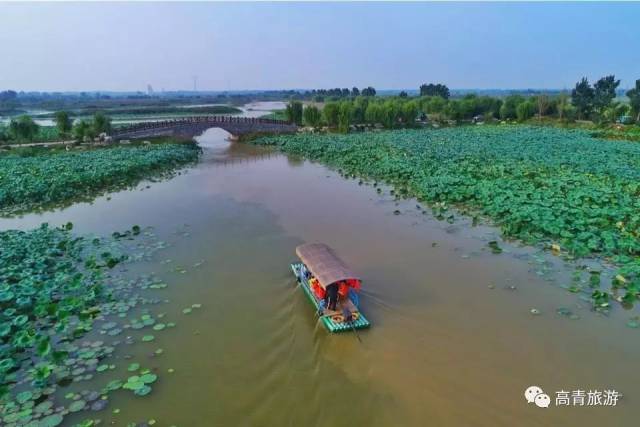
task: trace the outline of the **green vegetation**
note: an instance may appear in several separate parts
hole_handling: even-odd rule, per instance
[[[640,145],[626,142],[608,141],[593,138],[586,131],[522,126],[475,126],[429,130],[411,130],[343,135],[304,134],[267,137],[257,140],[256,144],[275,145],[285,152],[304,156],[340,169],[343,173],[392,184],[401,196],[413,196],[432,205],[437,217],[444,219],[454,215],[447,210],[451,204],[470,214],[486,216],[500,226],[505,236],[518,239],[531,244],[541,243],[558,247],[573,257],[603,256],[620,266],[619,276],[612,285],[615,292],[624,289],[623,302],[635,301],[640,293]]]
[[[364,96],[376,96],[376,90],[370,86],[360,90],[356,87],[354,87],[350,90],[349,88],[317,89],[307,91],[303,94],[298,94],[294,95],[294,98],[304,98],[313,100],[317,102],[334,101],[351,97]]]
[[[242,112],[237,108],[224,105],[214,106],[191,106],[137,107],[133,106],[112,108],[104,111],[97,111],[93,108],[88,108],[71,113],[63,110],[53,113],[41,114],[33,116],[23,115],[11,120],[7,126],[0,125],[0,143],[16,144],[38,142],[47,142],[72,138],[80,141],[93,139],[103,132],[109,133],[112,128],[112,119],[125,120],[166,118],[167,119],[198,115],[223,114],[234,114]],[[34,122],[33,117],[40,119],[53,119],[56,126],[39,126]]]
[[[261,117],[261,118],[277,120],[282,120],[286,121],[287,119],[286,110],[274,110],[269,113],[262,116]]]
[[[35,138],[39,131],[39,127],[29,115],[23,115],[15,119],[11,120],[8,127],[7,134],[8,138],[17,141],[27,141],[31,142]]]
[[[78,151],[35,150],[35,155],[25,156],[21,153],[11,153],[0,156],[0,214],[8,215],[65,203],[81,198],[92,198],[103,191],[123,188],[135,184],[143,179],[170,174],[177,168],[198,158],[199,150],[195,144],[153,144],[148,146],[117,147]]]
[[[442,84],[426,84],[426,83],[420,86],[419,91],[421,96],[438,96],[444,99],[449,99],[450,95],[449,89],[446,85]]]
[[[390,98],[378,98],[361,96],[351,100],[345,100],[338,102],[327,102],[322,111],[322,122],[331,128],[334,128],[342,132],[347,132],[352,124],[359,124],[380,125],[386,128],[396,128],[406,126],[414,126],[420,110],[420,100],[400,97]],[[317,126],[307,122],[305,123],[311,126]]]
[[[573,105],[576,109],[578,118],[585,119],[593,119],[600,122],[604,121],[609,118],[615,120],[628,111],[628,105],[612,104],[616,94],[616,90],[620,83],[620,80],[615,80],[615,76],[609,75],[598,80],[592,87],[586,78],[582,78],[576,85],[572,92],[571,96]]]
[[[10,121],[9,125],[6,129],[0,126],[0,142],[4,142],[12,144],[53,141],[72,137],[78,141],[91,140],[103,132],[109,133],[112,129],[111,118],[100,112],[95,113],[91,120],[78,120],[74,125],[69,113],[63,111],[55,113],[55,126],[40,126],[36,124],[30,116],[24,115]]]
[[[6,389],[6,383],[11,380],[11,372],[23,362],[34,364],[30,380],[39,385],[44,385],[54,369],[54,365],[66,357],[55,345],[82,335],[90,328],[82,322],[91,323],[91,308],[106,298],[103,287],[102,269],[112,267],[122,260],[110,255],[104,257],[88,259],[82,269],[78,260],[85,254],[87,242],[82,239],[74,239],[69,235],[70,224],[64,229],[51,229],[44,224],[41,228],[27,232],[12,230],[0,232],[1,251],[0,274],[0,330],[0,384]],[[73,318],[81,319],[80,323],[73,325]]]
[[[304,123],[309,126],[316,127],[320,125],[322,117],[321,111],[314,105],[309,105],[304,108],[303,117]]]
[[[324,103],[320,122],[311,116],[307,120],[297,115],[295,122],[302,118],[305,125],[316,127],[323,125],[341,132],[347,132],[355,125],[374,125],[386,128],[413,127],[417,125],[416,119],[423,123],[427,121],[443,124],[454,124],[459,121],[476,122],[491,122],[495,120],[526,122],[535,121],[546,124],[555,123],[564,126],[577,120],[592,121],[594,126],[605,127],[619,123],[628,124],[640,119],[640,80],[636,84],[636,88],[627,92],[629,103],[615,101],[619,81],[612,74],[601,78],[592,87],[586,78],[580,80],[571,94],[557,91],[552,95],[544,92],[523,95],[517,93],[502,97],[482,96],[472,93],[452,98],[449,88],[441,83],[423,83],[419,89],[419,96],[411,97],[404,90],[397,96],[376,97],[376,90],[370,87],[361,90],[337,89],[308,91],[301,97]]]
[[[161,246],[148,231],[135,226],[124,232],[113,233],[112,237],[78,236],[71,233],[72,223],[52,229],[47,224],[30,231],[9,230],[0,232],[0,367],[0,424],[10,426],[26,425],[50,427],[60,425],[68,414],[87,410],[100,411],[108,405],[109,394],[122,388],[137,396],[144,396],[150,393],[158,376],[138,363],[129,365],[127,381],[112,378],[117,360],[110,359],[120,341],[92,339],[90,332],[116,338],[131,324],[125,343],[134,344],[134,330],[154,327],[156,319],[144,305],[152,301],[139,297],[140,292],[161,289],[168,285],[151,276],[123,277],[113,268],[119,264],[148,256]],[[102,375],[106,377],[101,386],[89,391],[67,386],[91,380]],[[150,341],[143,336],[135,338],[141,343]],[[87,387],[94,387],[101,382],[99,378]],[[175,323],[167,322],[164,327],[174,327]]]
[[[595,137],[617,140],[640,141],[640,126],[634,126],[632,127],[628,127],[623,130],[614,128],[594,131],[591,135]]]
[[[58,133],[61,137],[65,138],[69,136],[71,129],[72,131],[73,121],[68,112],[64,111],[55,112],[54,119]]]
[[[635,83],[635,87],[627,92],[626,94],[629,99],[629,102],[632,112],[635,116],[635,121],[640,124],[640,78]]]
[[[285,112],[286,117],[288,122],[294,123],[298,125],[302,124],[303,114],[303,106],[301,102],[293,100],[288,103],[286,107]]]

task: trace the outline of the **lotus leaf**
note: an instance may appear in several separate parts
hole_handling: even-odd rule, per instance
[[[136,185],[140,180],[151,177],[172,177],[177,168],[197,160],[200,152],[198,146],[187,144],[155,144],[147,147],[118,147],[106,149],[96,149],[78,152],[67,152],[53,151],[43,154],[31,156],[23,156],[11,154],[0,156],[0,214],[13,214],[47,206],[67,203],[81,197],[96,196],[105,190],[114,190]],[[130,233],[136,235],[140,233],[140,226],[134,226]],[[64,229],[68,232],[73,227],[70,222]]]

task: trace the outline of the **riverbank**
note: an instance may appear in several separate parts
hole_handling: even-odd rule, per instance
[[[594,309],[606,311],[615,300],[625,305],[636,303],[640,290],[640,222],[638,196],[640,192],[640,145],[594,138],[584,131],[522,126],[475,126],[430,130],[403,130],[371,133],[279,136],[260,138],[252,142],[259,145],[274,145],[284,152],[305,157],[338,169],[345,175],[392,184],[398,197],[414,197],[431,205],[434,213],[439,219],[454,221],[455,215],[450,207],[475,218],[485,217],[500,227],[504,236],[543,246],[567,257],[603,257],[619,266],[620,270],[611,284],[601,282],[600,271],[594,271],[591,286],[576,290],[590,293]]]

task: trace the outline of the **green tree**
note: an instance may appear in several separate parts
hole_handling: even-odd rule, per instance
[[[376,90],[372,87],[370,86],[363,89],[362,88],[361,95],[364,96],[372,97],[376,95]]]
[[[28,140],[29,141],[33,141],[39,130],[39,125],[36,124],[30,116],[26,115],[22,115],[16,119],[12,119],[10,122],[8,132],[10,138],[15,140],[22,141]]]
[[[382,124],[387,128],[392,128],[397,127],[401,118],[402,108],[402,103],[396,100],[391,99],[384,102],[382,106]]]
[[[629,104],[633,113],[636,117],[636,122],[640,124],[640,78],[635,83],[635,88],[631,89],[632,90],[627,91],[626,95],[629,99]]]
[[[375,102],[370,102],[367,106],[365,113],[365,121],[370,124],[382,124],[384,119],[383,118],[383,108],[379,103]]]
[[[100,112],[96,112],[93,117],[92,128],[94,136],[96,136],[103,132],[109,134],[112,128],[111,122],[111,118]]]
[[[360,92],[358,88],[354,86],[351,91],[351,95],[352,97],[356,97],[360,95]]]
[[[550,107],[551,103],[547,94],[541,94],[537,96],[536,95],[535,100],[538,114],[538,118],[540,119],[545,115],[546,115]]]
[[[422,84],[419,89],[421,96],[439,96],[445,99],[449,99],[450,95],[450,90],[446,85],[442,84],[435,84],[432,83],[428,84]]]
[[[509,119],[514,119],[517,115],[516,110],[518,105],[525,102],[525,98],[520,95],[514,94],[516,95],[510,95],[505,98],[499,110],[500,117],[504,120]]]
[[[85,120],[78,120],[74,125],[72,129],[72,134],[74,138],[78,141],[83,141],[87,138],[93,138],[95,135],[92,124]]]
[[[516,110],[516,114],[518,121],[522,122],[532,117],[535,113],[536,107],[533,101],[528,100],[517,105]]]
[[[403,91],[400,92],[398,96],[401,98],[407,98],[408,96],[407,92],[403,90]]]
[[[347,101],[348,102],[341,102],[339,106],[338,115],[338,130],[343,133],[348,133],[351,123],[351,111],[352,113],[351,103]]]
[[[292,123],[294,123],[298,125],[302,125],[303,113],[303,104],[299,101],[292,100],[287,104],[285,112],[287,120]]]
[[[309,105],[304,108],[303,115],[304,120],[305,124],[309,126],[316,127],[320,124],[321,118],[321,112],[315,105]]]
[[[365,116],[367,108],[369,104],[369,98],[360,96],[355,98],[353,106],[352,117],[354,123],[365,123],[366,119]]]
[[[628,114],[630,109],[629,105],[617,102],[615,102],[604,108],[602,112],[602,119],[606,121],[611,123],[615,123],[618,119]]]
[[[323,111],[323,115],[325,121],[329,127],[336,127],[338,124],[339,104],[335,102],[329,102],[324,105]]]
[[[569,105],[569,95],[565,92],[560,92],[560,94],[556,97],[555,102],[556,106],[556,110],[558,113],[558,118],[561,121],[566,120],[566,116],[565,114]]]
[[[593,108],[597,113],[602,114],[603,110],[608,107],[616,96],[616,90],[620,83],[620,80],[616,80],[614,75],[609,75],[599,79],[594,85]]]
[[[437,114],[443,112],[447,104],[447,100],[439,96],[433,96],[431,97],[425,97],[421,98],[421,108],[425,111],[430,114]]]
[[[55,113],[54,119],[59,135],[63,138],[69,135],[72,129],[72,121],[68,112],[64,111],[59,111]]]
[[[594,95],[594,90],[589,83],[586,77],[583,77],[576,85],[576,87],[572,90],[571,99],[572,105],[576,108],[579,119],[584,119],[589,117],[593,109]]]
[[[404,103],[401,108],[401,112],[400,113],[402,121],[405,125],[413,126],[418,115],[419,109],[419,105],[417,101],[412,100]]]
[[[452,120],[458,120],[462,118],[462,108],[460,100],[450,100],[446,105],[443,111],[444,115],[448,118]]]

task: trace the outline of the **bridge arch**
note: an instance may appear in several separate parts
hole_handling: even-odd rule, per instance
[[[171,136],[181,138],[191,139],[210,128],[218,127],[225,130],[235,137],[256,133],[271,133],[275,134],[294,133],[298,130],[296,125],[282,120],[259,118],[224,116],[203,116],[201,117],[190,117],[177,119],[139,123],[115,129],[111,135],[115,140],[148,138],[162,136]]]

